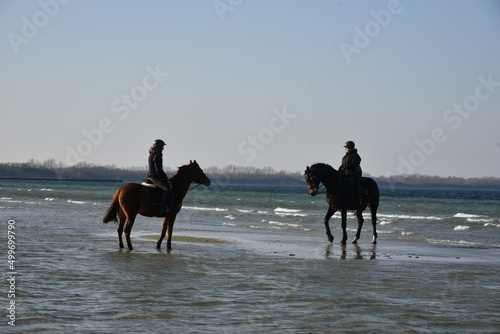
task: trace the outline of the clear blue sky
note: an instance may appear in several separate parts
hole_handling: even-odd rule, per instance
[[[355,141],[362,159],[363,171],[375,176],[408,173],[465,177],[500,176],[500,1],[297,1],[232,0],[176,1],[65,1],[61,0],[17,1],[0,1],[0,110],[0,162],[24,162],[31,158],[40,160],[51,159],[69,164],[80,162],[125,166],[146,166],[149,147],[157,137],[166,141],[165,166],[176,167],[195,159],[204,167],[232,164],[298,171],[315,162],[326,162],[337,168],[344,154],[343,143],[348,140]]]

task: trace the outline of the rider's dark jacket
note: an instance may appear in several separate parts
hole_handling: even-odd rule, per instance
[[[357,149],[352,149],[343,157],[341,166],[339,168],[339,172],[341,172],[348,176],[353,176],[360,177],[362,173],[361,167],[360,166],[361,158],[357,152]]]
[[[149,158],[148,160],[149,170],[147,175],[149,179],[150,178],[168,179],[167,175],[166,174],[163,170],[163,162],[162,153],[153,149],[152,148],[149,152]]]

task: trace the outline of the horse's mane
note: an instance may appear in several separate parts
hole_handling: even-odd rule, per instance
[[[195,164],[197,164],[195,159],[195,161],[190,163],[190,164],[183,165],[179,167],[178,168],[178,169],[175,175],[177,175],[191,166]]]
[[[328,164],[324,163],[316,163],[312,165],[311,165],[310,169],[326,169],[330,172],[332,172],[336,171],[333,167]]]

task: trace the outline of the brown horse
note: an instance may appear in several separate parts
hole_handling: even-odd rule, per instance
[[[133,249],[130,238],[131,230],[137,215],[138,214],[148,217],[159,217],[159,205],[152,204],[148,199],[147,191],[145,186],[135,183],[128,183],[119,188],[114,195],[113,200],[103,220],[103,224],[112,221],[118,222],[117,215],[119,218],[118,235],[120,248],[124,248],[122,240],[122,234],[125,228],[125,235],[129,251]],[[176,174],[170,179],[174,196],[174,200],[169,206],[170,209],[164,217],[162,230],[160,238],[157,243],[157,249],[161,249],[161,244],[168,230],[167,246],[167,250],[171,250],[171,240],[173,227],[176,216],[181,209],[183,200],[192,182],[209,186],[211,182],[195,160],[194,162],[190,161],[189,165],[185,165],[179,168]]]
[[[369,206],[371,213],[371,220],[373,228],[373,235],[372,242],[374,245],[377,241],[376,223],[377,219],[376,215],[379,204],[379,187],[373,179],[365,177],[361,178],[361,185],[363,189],[363,204],[356,203],[354,195],[354,189],[350,182],[331,166],[323,163],[317,163],[306,169],[305,174],[305,179],[311,195],[314,196],[320,193],[320,183],[326,188],[326,200],[329,206],[324,222],[329,242],[332,243],[334,238],[329,227],[329,220],[337,210],[341,212],[341,224],[343,231],[343,236],[340,245],[345,245],[347,238],[346,226],[347,210],[355,210],[355,214],[358,220],[358,227],[356,235],[352,243],[356,243],[359,239],[364,220],[361,213]]]

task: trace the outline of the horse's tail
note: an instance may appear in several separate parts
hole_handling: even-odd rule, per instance
[[[118,222],[117,215],[118,215],[119,203],[119,196],[120,190],[118,190],[115,194],[113,198],[113,200],[106,213],[103,219],[103,223],[107,223],[111,221]]]
[[[376,182],[371,178],[367,178],[369,191],[370,195],[369,194],[370,202],[370,206],[374,208],[375,210],[379,207],[380,191],[378,186]]]

